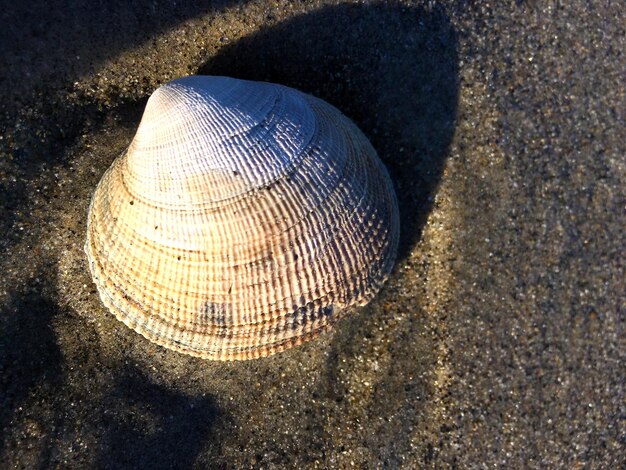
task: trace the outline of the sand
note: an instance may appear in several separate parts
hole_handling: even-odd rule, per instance
[[[624,281],[626,160],[625,91],[626,11],[618,1],[521,2],[400,2],[389,4],[304,1],[196,2],[43,2],[3,5],[0,33],[0,424],[0,468],[412,468],[419,467],[618,468],[626,463],[624,315],[626,286]],[[131,141],[147,98],[160,83],[196,72],[283,83],[324,98],[359,123],[391,172],[400,202],[402,228],[401,253],[392,277],[375,301],[356,311],[319,339],[271,358],[241,363],[212,363],[158,348],[113,318],[101,305],[82,251],[89,198],[104,171]]]

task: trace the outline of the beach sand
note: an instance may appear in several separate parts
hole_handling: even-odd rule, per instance
[[[624,321],[626,290],[624,279],[626,159],[625,96],[626,11],[620,2],[400,2],[385,4],[306,1],[130,2],[34,2],[2,5],[0,36],[0,458],[1,468],[502,468],[618,468],[626,462]],[[235,363],[206,362],[157,347],[113,318],[101,304],[82,253],[88,204],[100,176],[131,141],[148,96],[159,84],[195,72],[283,83],[324,98],[353,119],[371,140],[393,177],[400,203],[402,230],[400,255],[392,277],[375,300],[338,323],[333,331],[310,343],[266,359]]]

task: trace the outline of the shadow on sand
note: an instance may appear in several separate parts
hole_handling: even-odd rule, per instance
[[[44,397],[52,394],[64,381],[63,359],[52,324],[59,311],[54,295],[44,291],[38,281],[31,280],[20,289],[13,292],[9,303],[0,309],[0,462],[4,459],[9,440],[14,438],[11,434],[12,427],[20,421],[20,412],[27,409],[33,401],[33,397],[39,397],[38,402],[47,401]],[[47,452],[43,451],[42,460],[47,460]],[[41,446],[47,449],[49,442]],[[49,441],[48,435],[42,439]]]
[[[119,375],[109,394],[103,400],[104,413],[101,424],[106,430],[100,449],[97,467],[109,469],[129,468],[138,469],[157,469],[192,468],[201,451],[213,455],[219,452],[220,441],[212,436],[212,429],[218,416],[218,410],[212,398],[203,396],[193,397],[178,393],[155,383],[136,367],[128,366],[119,370]]]

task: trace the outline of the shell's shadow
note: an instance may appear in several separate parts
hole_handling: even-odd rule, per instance
[[[151,469],[192,468],[201,452],[209,452],[212,456],[218,453],[220,442],[214,434],[213,429],[218,417],[222,420],[226,419],[219,411],[212,398],[208,396],[189,396],[176,392],[154,382],[138,368],[134,366],[128,366],[119,370],[119,375],[109,394],[104,399],[103,407],[106,411],[101,423],[106,430],[103,440],[100,444],[97,468],[116,468]]]
[[[21,288],[11,292],[11,301],[0,308],[0,462],[4,461],[19,442],[15,430],[24,419],[24,415],[28,416],[39,412],[53,401],[49,399],[64,381],[64,362],[52,324],[54,318],[60,314],[55,297],[55,293],[41,287],[36,280],[30,280]],[[42,466],[47,464],[50,436],[42,437],[44,450],[41,456]],[[58,421],[56,414],[49,423],[52,428]],[[39,398],[33,405],[33,397]],[[25,413],[20,413],[22,409],[29,410]]]
[[[453,134],[456,116],[458,87],[457,39],[447,17],[440,11],[379,5],[373,6],[342,5],[323,8],[316,12],[295,18],[270,29],[266,29],[222,49],[218,55],[199,70],[200,74],[233,76],[238,78],[276,82],[299,89],[325,99],[354,120],[370,139],[389,170],[396,185],[401,213],[401,236],[400,259],[405,258],[418,239],[429,211]],[[389,42],[389,29],[395,31],[395,41]]]

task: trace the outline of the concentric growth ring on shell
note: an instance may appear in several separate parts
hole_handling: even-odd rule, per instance
[[[86,251],[94,280],[103,302],[117,318],[153,342],[186,354],[221,360],[247,359],[268,355],[302,343],[330,326],[348,306],[365,304],[376,294],[390,273],[396,255],[399,230],[397,202],[388,173],[361,131],[335,108],[321,100],[284,86],[222,77],[194,76],[175,80],[157,89],[149,100],[135,137],[126,152],[113,163],[97,187],[89,209]]]

